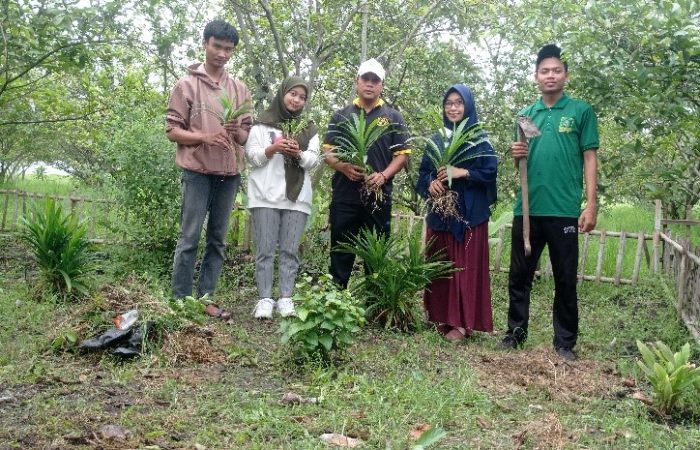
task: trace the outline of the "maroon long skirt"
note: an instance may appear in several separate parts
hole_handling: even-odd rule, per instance
[[[428,229],[426,239],[435,239],[428,253],[434,253],[442,248],[445,258],[454,262],[455,266],[462,269],[449,277],[435,280],[429,285],[424,294],[424,305],[430,321],[444,323],[454,327],[461,327],[471,331],[484,331],[489,332],[493,330],[489,264],[488,223],[486,222],[473,228],[467,228],[462,242],[458,242],[450,232],[441,232]]]

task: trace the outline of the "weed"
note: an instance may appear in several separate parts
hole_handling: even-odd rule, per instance
[[[303,354],[312,358],[318,356],[322,361],[329,362],[331,358],[331,352],[349,347],[354,341],[354,336],[364,324],[364,310],[359,307],[349,291],[338,289],[329,275],[322,275],[315,285],[311,277],[306,276],[296,285],[297,293],[293,298],[297,302],[296,317],[287,318],[281,322],[282,343],[289,343],[296,344]]]

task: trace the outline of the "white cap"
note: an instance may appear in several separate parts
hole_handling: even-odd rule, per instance
[[[367,73],[373,73],[379,77],[383,81],[385,77],[385,71],[381,64],[373,58],[363,62],[358,69],[358,77],[359,77]]]

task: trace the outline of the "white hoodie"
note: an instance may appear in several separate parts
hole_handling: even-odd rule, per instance
[[[310,172],[319,162],[319,152],[320,148],[318,135],[314,135],[310,140],[307,150],[302,153],[299,164],[304,171],[304,183],[296,202],[290,201],[286,196],[284,158],[282,154],[276,153],[269,160],[265,154],[265,149],[271,145],[274,137],[282,134],[282,130],[263,124],[256,124],[251,128],[245,148],[245,154],[251,168],[248,178],[248,209],[260,207],[278,209],[288,209],[310,214],[311,210],[312,192]]]

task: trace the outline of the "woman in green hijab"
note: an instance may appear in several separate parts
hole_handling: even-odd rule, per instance
[[[276,307],[279,314],[284,317],[294,314],[294,306],[291,299],[299,264],[298,253],[299,244],[311,209],[312,191],[309,173],[319,162],[319,140],[315,125],[303,117],[302,113],[308,97],[308,85],[303,79],[292,76],[284,80],[269,108],[262,112],[250,132],[246,146],[246,157],[252,168],[248,178],[248,205],[252,218],[253,234],[256,250],[256,279],[259,297],[254,313],[255,318],[270,319]],[[279,300],[275,301],[272,296],[274,277],[274,261],[277,248],[279,248]]]

